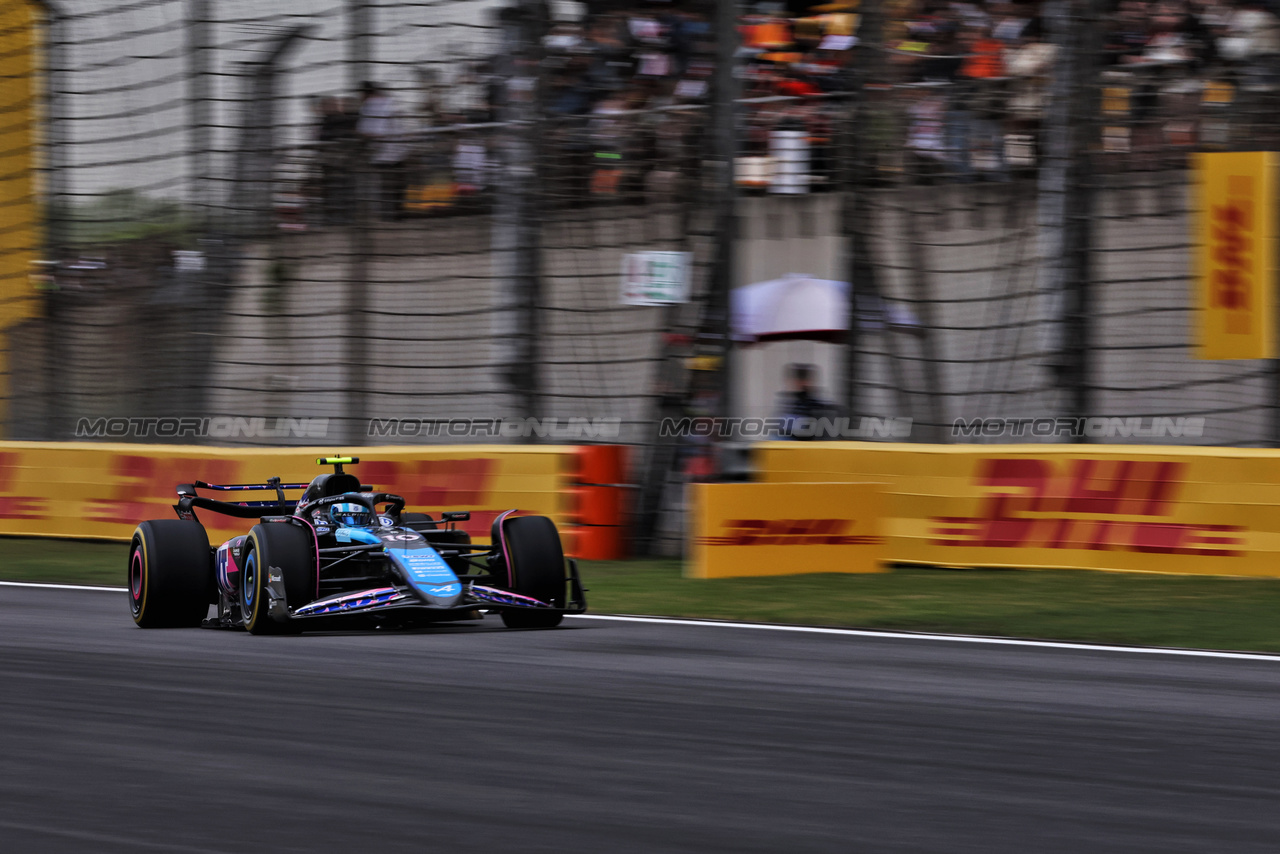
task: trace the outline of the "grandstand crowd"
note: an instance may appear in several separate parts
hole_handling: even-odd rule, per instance
[[[836,119],[861,63],[872,64],[865,132],[878,167],[891,173],[940,174],[963,180],[1004,180],[1041,162],[1043,121],[1060,58],[1053,27],[1078,25],[1050,20],[1050,3],[997,0],[886,0],[875,35],[857,0],[748,3],[738,24],[741,97],[738,180],[744,187],[779,192],[811,192],[830,185],[837,165]],[[538,71],[540,111],[548,120],[541,152],[549,197],[662,197],[683,191],[705,153],[705,111],[681,108],[707,104],[712,94],[716,57],[715,2],[596,2],[549,3]],[[1280,19],[1264,0],[1104,0],[1097,24],[1089,22],[1100,72],[1099,114],[1106,151],[1136,159],[1151,151],[1230,144],[1232,135],[1255,134],[1270,112],[1264,102],[1280,81]],[[492,189],[496,178],[492,131],[468,126],[503,121],[510,71],[498,57],[465,63],[420,92],[413,104],[370,83],[359,101],[324,100],[318,138],[328,145],[362,145],[360,157],[378,168],[391,215],[457,206]],[[331,210],[341,216],[346,155],[328,157],[323,187]],[[423,134],[422,130],[460,127],[456,132]],[[1253,118],[1241,121],[1238,108],[1251,107]]]

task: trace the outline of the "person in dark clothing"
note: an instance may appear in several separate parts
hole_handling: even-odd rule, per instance
[[[793,363],[787,367],[787,390],[780,395],[777,416],[788,420],[787,433],[791,439],[806,440],[837,437],[824,435],[820,419],[837,419],[840,415],[839,406],[820,397],[816,385],[816,367],[810,364]]]
[[[356,123],[359,117],[337,97],[323,97],[319,103],[320,122],[317,132],[318,158],[321,174],[321,189],[323,216],[325,224],[344,224],[348,222],[355,195],[355,187],[352,177],[357,146]]]

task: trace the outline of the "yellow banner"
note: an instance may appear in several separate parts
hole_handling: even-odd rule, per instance
[[[0,334],[9,339],[15,325],[35,314],[38,309],[31,281],[42,239],[39,226],[41,213],[37,205],[37,113],[41,83],[37,76],[37,28],[39,8],[35,2],[8,2],[0,5],[0,109]],[[0,416],[4,413],[13,392],[9,355],[13,344],[7,339],[0,348]]]
[[[0,442],[0,535],[34,535],[127,540],[140,520],[175,518],[176,485],[201,480],[215,484],[260,483],[274,475],[286,482],[304,483],[333,468],[317,466],[315,459],[335,453],[335,448],[233,449],[196,446]],[[511,508],[550,517],[563,528],[575,448],[570,446],[502,446],[478,445],[431,448],[399,446],[357,449],[361,463],[346,468],[374,489],[404,496],[407,509],[439,516],[441,510],[470,510],[471,520],[460,524],[477,542],[488,542],[490,524],[499,512]],[[196,510],[213,543],[247,531],[254,522]],[[230,501],[274,499],[271,492],[200,492],[208,497]],[[300,491],[290,491],[286,497],[298,498]]]
[[[1196,258],[1197,356],[1203,359],[1244,359],[1275,358],[1274,297],[1276,266],[1275,225],[1277,152],[1270,152],[1197,153],[1194,209],[1197,213],[1194,239],[1198,246]]]
[[[1199,574],[1280,577],[1280,451],[1256,449],[1022,445],[954,446],[778,442],[757,446],[762,480],[770,483],[879,481],[885,484],[886,560],[942,566],[1099,569]]]
[[[880,532],[881,485],[870,483],[809,483],[801,484],[691,484],[693,512],[686,575],[698,578],[803,574],[823,572],[860,573],[881,571],[882,538]]]

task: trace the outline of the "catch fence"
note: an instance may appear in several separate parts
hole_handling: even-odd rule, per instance
[[[987,13],[988,24],[916,19],[896,5],[865,1],[861,14],[757,15],[728,2],[621,11],[609,3],[347,2],[318,9],[306,2],[159,0],[100,2],[49,5],[31,22],[8,17],[10,38],[30,26],[43,47],[25,77],[39,97],[6,99],[13,133],[38,127],[16,151],[38,171],[37,206],[11,206],[10,220],[37,236],[3,251],[31,262],[29,275],[7,277],[5,435],[10,438],[337,445],[557,439],[545,423],[576,424],[577,440],[629,443],[638,517],[653,521],[686,480],[733,468],[734,444],[659,435],[662,418],[773,414],[784,361],[817,361],[825,391],[848,417],[911,418],[911,441],[1060,441],[1091,436],[957,430],[957,423],[1105,418],[1125,426],[1107,441],[1266,445],[1278,437],[1276,363],[1200,361],[1191,350],[1192,152],[1276,147],[1279,56],[1224,43],[1213,54],[1178,46],[1116,47],[1128,24],[1094,0],[1033,4],[1032,28]],[[787,272],[850,283],[851,328],[842,342],[732,346],[729,290]],[[625,258],[651,252],[687,252],[687,296],[672,305],[626,305],[620,295]],[[182,435],[158,432],[156,419],[214,419],[233,428]],[[107,434],[107,420],[151,424],[144,436]],[[1145,428],[1156,418],[1180,425],[1157,436]],[[493,422],[543,426],[497,434]]]

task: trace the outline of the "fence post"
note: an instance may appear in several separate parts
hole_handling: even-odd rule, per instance
[[[377,206],[377,184],[366,157],[357,157],[353,182],[355,198],[346,243],[348,265],[344,310],[346,321],[344,396],[346,400],[343,433],[346,444],[357,446],[365,443],[368,416],[367,323],[368,255],[372,232],[370,216]],[[348,91],[361,93],[363,84],[371,79],[371,62],[372,0],[347,0],[347,26],[346,65]]]
[[[1267,434],[1264,438],[1265,444],[1270,447],[1280,447],[1280,357],[1269,360],[1270,386],[1269,393],[1271,409]],[[1280,79],[1280,55],[1269,55],[1269,73],[1273,79]],[[1280,293],[1280,270],[1272,272],[1272,280],[1264,285],[1273,288],[1273,293]],[[1280,335],[1280,318],[1273,315],[1276,325],[1272,335]],[[1280,316],[1280,299],[1276,299],[1277,304],[1271,310]],[[1274,134],[1277,126],[1273,125],[1269,129]],[[1276,188],[1272,186],[1269,191],[1274,192]]]
[[[376,0],[347,0],[348,39],[346,60],[348,76],[348,89],[353,92],[359,92],[362,84],[371,79],[372,57],[371,43],[373,24],[373,8]]]
[[[737,186],[735,170],[737,151],[737,100],[740,87],[735,73],[738,36],[739,0],[717,0],[716,27],[717,46],[713,111],[713,160],[717,168],[715,232],[715,249],[707,316],[708,331],[722,356],[719,368],[719,399],[716,414],[723,417],[732,416],[733,374],[730,306],[735,277],[735,253],[737,237]]]
[[[68,125],[63,91],[64,75],[68,70],[66,19],[61,4],[43,0],[46,31],[44,66],[45,90],[42,97],[46,118],[44,149],[45,161],[44,167],[46,200],[44,218],[44,250],[49,261],[53,262],[54,284],[44,295],[44,350],[46,357],[43,377],[46,389],[44,439],[51,440],[66,438],[64,434],[67,358],[62,317],[62,296],[57,284],[57,271],[69,244],[68,227],[71,199],[67,184]]]
[[[506,368],[506,384],[518,406],[519,418],[542,418],[543,403],[541,394],[540,347],[541,270],[538,189],[541,113],[538,73],[541,36],[545,28],[545,5],[536,0],[520,0],[519,4],[504,9],[498,14],[503,30],[504,99],[501,118],[506,124],[500,143],[502,178],[493,220],[494,245],[502,261],[494,332],[504,350],[496,360]],[[536,435],[525,438],[527,442],[537,441]]]
[[[346,404],[344,438],[347,444],[358,446],[364,444],[369,413],[367,387],[368,380],[366,339],[367,335],[366,303],[368,286],[368,250],[372,230],[369,225],[370,214],[376,199],[361,197],[369,191],[374,177],[368,164],[362,160],[357,160],[354,178],[355,196],[350,227],[346,229],[348,266],[344,310],[346,320],[345,363],[345,392]]]
[[[206,233],[216,227],[210,221],[215,202],[213,191],[211,131],[213,127],[211,81],[212,70],[210,61],[213,48],[211,9],[211,0],[189,0],[187,43],[188,85],[192,182],[191,203],[198,216],[197,230]]]
[[[862,362],[860,357],[859,294],[875,295],[877,291],[867,231],[871,214],[868,195],[871,183],[868,137],[870,110],[867,104],[867,85],[877,79],[882,45],[882,0],[867,0],[862,7],[861,35],[849,73],[850,101],[845,105],[842,131],[845,139],[840,167],[842,180],[841,233],[843,244],[842,271],[848,283],[848,328],[845,340],[844,367],[844,402],[852,424],[862,414],[863,402],[859,393]]]
[[[1045,8],[1051,39],[1059,51],[1044,136],[1046,151],[1040,178],[1040,219],[1042,231],[1042,259],[1052,274],[1044,289],[1056,298],[1049,311],[1050,322],[1057,326],[1057,337],[1046,349],[1056,351],[1051,364],[1066,395],[1066,416],[1080,418],[1094,415],[1091,338],[1093,222],[1094,197],[1093,154],[1098,124],[1097,75],[1101,30],[1097,0],[1052,0]],[[1074,441],[1088,441],[1080,435]]]

